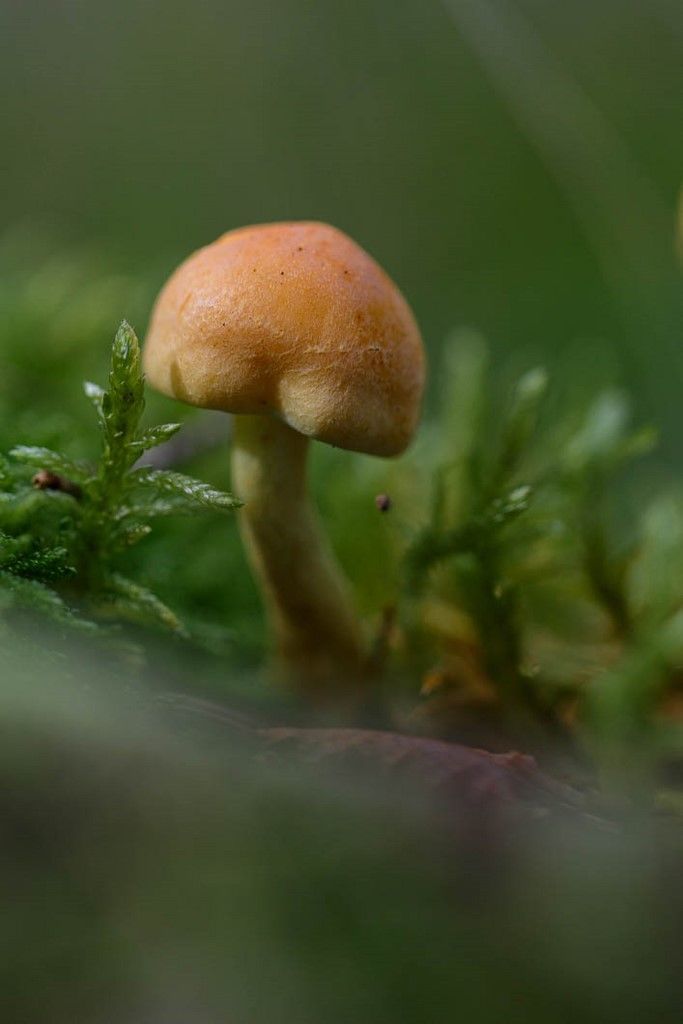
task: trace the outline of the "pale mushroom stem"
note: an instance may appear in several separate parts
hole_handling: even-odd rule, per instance
[[[346,687],[358,681],[363,661],[362,637],[346,583],[322,532],[307,493],[306,478],[308,439],[273,417],[238,415],[234,420],[232,451],[232,487],[244,504],[239,517],[246,551],[260,586],[275,637],[279,661],[290,681],[307,690],[335,682]]]

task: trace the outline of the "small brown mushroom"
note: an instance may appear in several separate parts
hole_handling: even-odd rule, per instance
[[[240,518],[243,538],[274,628],[278,652],[289,673],[302,681],[341,680],[358,672],[365,657],[361,633],[346,584],[321,533],[306,493],[306,460],[309,437],[346,449],[383,456],[398,455],[408,445],[417,424],[425,374],[423,347],[418,327],[404,297],[375,261],[345,234],[330,226],[312,221],[252,226],[230,232],[191,256],[172,276],[157,299],[145,346],[145,369],[150,382],[161,391],[193,405],[235,413],[232,465],[233,487],[245,506]]]

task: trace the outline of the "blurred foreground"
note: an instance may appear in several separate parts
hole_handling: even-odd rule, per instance
[[[676,1021],[677,1015],[677,942],[682,922],[678,876],[680,846],[665,819],[620,819],[554,801],[529,813],[513,800],[493,805],[443,800],[417,783],[397,785],[360,766],[344,772],[306,765],[294,753],[265,758],[242,733],[241,722],[181,714],[159,696],[165,679],[163,664],[146,683],[123,691],[115,672],[91,664],[92,650],[53,651],[9,644],[0,694],[3,912],[2,1020],[16,1022],[153,1024],[330,1024],[334,1022],[553,1021]]]

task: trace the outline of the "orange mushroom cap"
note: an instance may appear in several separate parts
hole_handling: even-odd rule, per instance
[[[408,444],[417,425],[425,375],[425,360],[420,332],[405,298],[379,265],[347,235],[329,225],[313,222],[288,222],[248,227],[229,232],[188,258],[173,274],[156,300],[145,345],[144,362],[147,378],[158,390],[193,405],[240,414],[269,414],[279,418],[300,433],[343,448],[379,455],[399,454]]]

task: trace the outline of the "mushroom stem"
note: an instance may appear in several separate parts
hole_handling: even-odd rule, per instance
[[[235,492],[245,504],[240,514],[240,527],[247,554],[262,591],[264,601],[273,629],[280,663],[290,681],[308,690],[337,681],[349,690],[349,680],[357,682],[363,662],[363,646],[359,625],[353,609],[348,587],[323,534],[307,494],[306,462],[309,440],[280,421],[269,416],[235,416],[232,452],[232,482]]]

